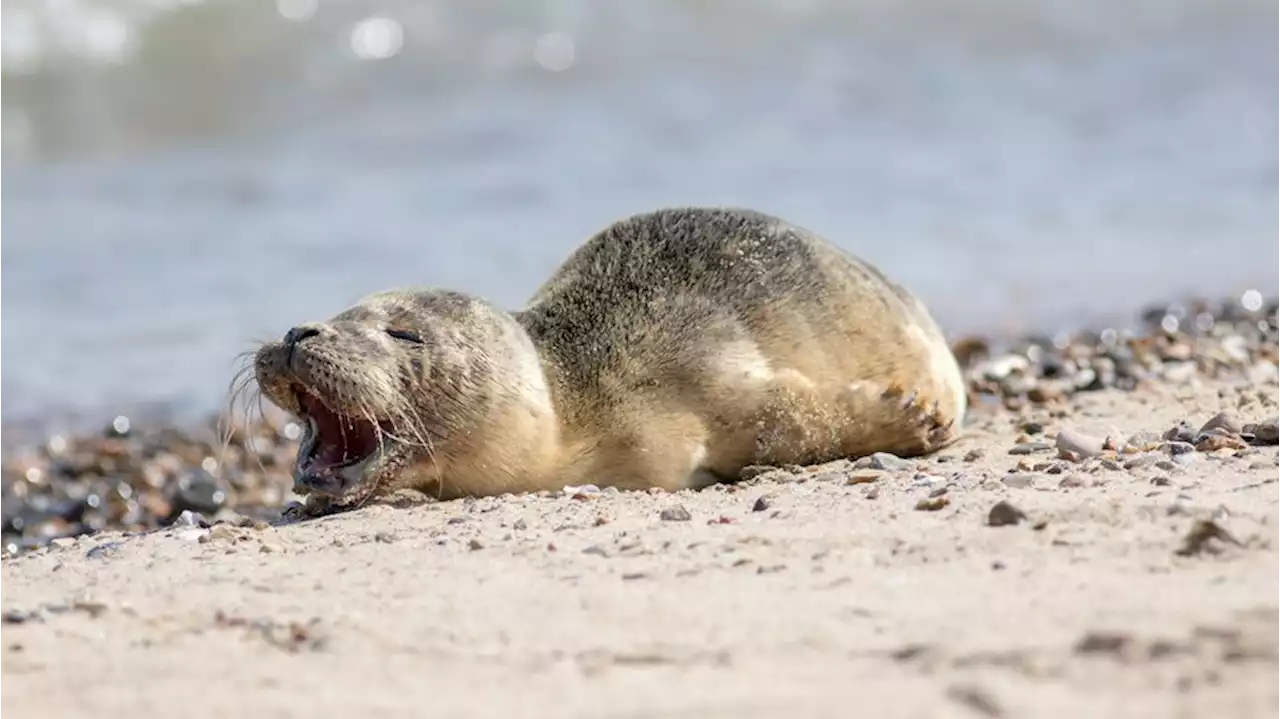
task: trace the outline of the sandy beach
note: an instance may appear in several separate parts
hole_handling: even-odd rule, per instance
[[[104,532],[63,540],[3,561],[3,708],[12,716],[348,716],[742,717],[746,716],[1017,717],[1270,717],[1277,710],[1277,448],[1226,431],[1198,432],[1204,422],[1276,422],[1276,382],[1192,379],[1076,395],[1064,403],[1026,408],[977,407],[962,442],[933,457],[910,461],[887,457],[764,472],[738,485],[677,494],[621,493],[587,487],[556,493],[438,503],[413,495],[308,522],[183,525],[142,533]],[[1082,438],[1116,448],[1075,454],[1059,447]]]

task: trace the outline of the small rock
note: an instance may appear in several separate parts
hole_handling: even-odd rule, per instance
[[[609,557],[608,552],[603,548],[598,545],[593,545],[581,550],[583,554],[593,555],[603,557]]]
[[[1064,488],[1086,488],[1092,486],[1092,479],[1085,475],[1077,474],[1073,474],[1062,479],[1059,483],[1059,487]]]
[[[1148,454],[1142,454],[1133,457],[1125,461],[1122,465],[1124,469],[1129,470],[1140,469],[1154,465],[1159,459],[1156,455]]]
[[[849,474],[845,482],[846,485],[868,484],[878,481],[884,473],[879,470],[864,469],[866,470],[856,470]]]
[[[691,513],[682,505],[677,504],[663,509],[660,513],[660,519],[664,521],[690,521],[692,517]]]
[[[206,518],[198,512],[190,510],[183,510],[177,517],[173,523],[173,526],[186,527],[194,526],[207,528],[211,525]]]
[[[1144,431],[1134,434],[1125,441],[1124,452],[1131,453],[1150,451],[1158,448],[1161,442],[1161,438],[1153,432]]]
[[[1180,556],[1192,556],[1208,550],[1213,551],[1209,548],[1215,540],[1238,546],[1244,546],[1240,542],[1215,521],[1207,519],[1200,519],[1195,521],[1190,529],[1183,539],[1183,543],[1174,553]]]
[[[21,624],[41,617],[38,612],[27,612],[16,609],[10,609],[4,611],[3,615],[0,615],[0,622],[7,624]]]
[[[1248,445],[1239,436],[1227,434],[1207,433],[1198,438],[1194,448],[1201,452],[1212,452],[1225,449],[1236,450],[1247,448]]]
[[[468,549],[472,551],[482,550],[484,546],[477,538],[473,538],[468,541]]]
[[[1193,441],[1197,433],[1189,424],[1184,421],[1180,421],[1179,423],[1164,433],[1161,438],[1167,442],[1173,441],[1178,442],[1189,443]]]
[[[1162,446],[1163,451],[1172,456],[1191,453],[1196,450],[1195,446],[1189,442],[1179,441],[1167,441]]]
[[[756,499],[756,500],[752,507],[752,512],[760,512],[765,511],[773,507],[774,501],[773,497],[770,495],[763,495]]]
[[[1191,361],[1178,361],[1174,362],[1168,362],[1163,365],[1163,374],[1166,380],[1173,383],[1180,383],[1187,382],[1195,376],[1197,369],[1195,362]]]
[[[98,545],[90,549],[86,552],[86,557],[90,559],[103,559],[118,555],[123,546],[123,542],[115,541],[109,541]]]
[[[62,549],[68,548],[74,546],[77,540],[73,537],[59,537],[52,539],[50,543],[55,547]]]
[[[1028,421],[1022,424],[1022,431],[1030,435],[1036,435],[1044,433],[1044,425],[1039,422],[1032,421]]]
[[[1109,632],[1094,631],[1087,633],[1076,642],[1073,650],[1078,654],[1120,654],[1132,641],[1131,635]]]
[[[1220,412],[1209,419],[1202,426],[1199,431],[1200,434],[1208,433],[1216,429],[1220,429],[1229,434],[1239,434],[1242,430],[1239,424],[1225,412]]]
[[[562,491],[564,495],[576,500],[582,501],[598,498],[601,492],[600,488],[592,483],[587,485],[577,486],[566,485]]]
[[[1048,451],[1054,449],[1054,445],[1046,442],[1031,442],[1027,443],[1018,444],[1011,448],[1008,453],[1011,455],[1028,455],[1037,452]]]
[[[1160,486],[1164,487],[1171,486],[1172,482],[1170,478],[1166,476],[1156,476],[1151,479],[1150,483],[1155,486]]]
[[[232,526],[227,524],[221,524],[211,527],[206,536],[208,541],[234,541],[238,538],[238,534]]]
[[[969,463],[975,462],[985,457],[986,455],[985,451],[980,448],[975,448],[966,453],[963,458],[963,461]]]
[[[941,477],[920,473],[913,478],[912,485],[913,488],[926,488],[930,489],[940,482],[945,480]]]
[[[915,509],[921,511],[938,511],[944,508],[950,504],[950,498],[944,495],[942,496],[932,497],[919,500],[915,505]]]
[[[774,471],[779,471],[778,467],[759,465],[749,465],[740,470],[739,478],[744,481],[749,480]]]
[[[1008,487],[1018,489],[1024,489],[1033,487],[1036,479],[1034,475],[1016,474],[1008,474],[1000,478],[1001,483]]]
[[[108,609],[108,605],[102,601],[94,599],[82,599],[74,602],[71,607],[75,610],[84,612],[95,618],[101,615]]]
[[[1002,526],[1015,525],[1027,519],[1027,514],[1007,501],[1001,500],[991,507],[988,513],[987,520],[988,526],[997,527]]]
[[[1105,439],[1095,437],[1064,428],[1057,435],[1056,445],[1060,453],[1064,456],[1069,454],[1084,458],[1097,456],[1102,453]]]
[[[227,493],[216,478],[202,469],[197,469],[181,477],[178,482],[172,500],[175,510],[191,510],[195,512],[211,514],[215,513],[225,505],[228,499]]]
[[[915,469],[916,463],[889,453],[877,452],[869,456],[861,458],[854,462],[853,469],[874,469],[886,471],[907,471]]]
[[[947,688],[946,694],[950,699],[970,709],[975,715],[996,719],[1005,716],[1005,711],[989,692],[974,684],[955,684]]]
[[[1273,446],[1280,444],[1280,422],[1276,419],[1271,419],[1251,425],[1247,428],[1254,437],[1253,443],[1258,445]]]

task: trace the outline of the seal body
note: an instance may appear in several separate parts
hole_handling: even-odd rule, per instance
[[[930,453],[955,441],[966,409],[966,392],[959,367],[937,325],[919,300],[871,266],[799,227],[753,210],[681,207],[637,215],[606,227],[578,248],[520,311],[508,313],[479,298],[442,290],[397,290],[368,297],[327,322],[293,328],[283,341],[266,344],[256,354],[256,377],[267,398],[308,421],[295,474],[296,489],[343,499],[407,487],[446,497],[551,489],[573,484],[675,490],[735,479],[746,465],[810,464],[884,451],[907,457]]]

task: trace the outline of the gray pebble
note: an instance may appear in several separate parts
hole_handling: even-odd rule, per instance
[[[1178,442],[1189,443],[1193,441],[1197,433],[1191,426],[1184,421],[1180,421],[1177,425],[1167,431],[1162,435],[1162,439],[1166,441],[1174,441]]]
[[[689,521],[693,518],[691,514],[683,505],[675,505],[665,508],[660,513],[660,519],[664,521]]]
[[[1007,501],[1001,500],[991,507],[988,513],[987,520],[988,526],[996,527],[1003,526],[1015,525],[1027,519],[1026,513]]]
[[[1171,382],[1179,383],[1188,381],[1194,377],[1197,371],[1196,363],[1190,361],[1181,361],[1177,362],[1169,362],[1165,363],[1162,370],[1165,379]]]
[[[1260,445],[1274,446],[1280,443],[1280,422],[1276,419],[1270,419],[1263,422],[1258,423],[1252,426],[1252,434],[1255,436],[1254,443]]]
[[[1082,458],[1097,456],[1103,451],[1104,439],[1067,429],[1063,429],[1058,433],[1056,445],[1060,451],[1069,452]]]
[[[1124,469],[1129,470],[1139,469],[1149,467],[1155,464],[1159,459],[1158,455],[1150,454],[1142,454],[1130,458],[1125,461],[1123,465]]]
[[[1215,430],[1220,430],[1229,434],[1239,434],[1241,431],[1241,427],[1234,419],[1224,412],[1220,412],[1205,422],[1199,430],[1201,434],[1209,433]]]
[[[1036,452],[1048,451],[1054,448],[1053,444],[1045,442],[1031,442],[1027,443],[1021,443],[1016,445],[1009,450],[1008,454],[1013,455],[1029,455]]]
[[[854,462],[853,469],[875,469],[887,471],[904,471],[913,470],[917,464],[913,461],[904,459],[890,453],[878,452],[869,456],[863,457]]]
[[[1022,489],[1034,487],[1035,481],[1035,476],[1024,474],[1008,474],[1001,478],[1001,482],[1006,486],[1011,488]]]
[[[753,512],[761,512],[769,509],[774,505],[773,497],[769,495],[761,495],[754,503],[752,509]]]
[[[1167,441],[1162,446],[1162,450],[1168,454],[1173,456],[1195,452],[1195,446],[1189,442],[1183,441]]]
[[[174,522],[172,526],[181,527],[190,527],[195,526],[208,528],[210,524],[206,518],[200,513],[189,510],[183,510]]]
[[[124,543],[117,541],[109,541],[98,545],[89,549],[86,553],[86,557],[90,559],[103,559],[117,555]]]

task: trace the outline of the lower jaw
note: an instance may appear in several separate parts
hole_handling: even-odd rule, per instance
[[[319,471],[304,471],[295,469],[293,491],[301,495],[321,495],[337,500],[342,500],[358,497],[364,494],[363,489],[368,483],[363,476],[368,459],[362,463],[344,468]],[[352,480],[343,470],[351,471],[353,467],[357,470],[352,472],[357,478]]]
[[[320,473],[309,472],[295,474],[294,483],[294,492],[301,495],[318,494],[340,499],[348,490],[349,483],[340,475],[330,472]]]

